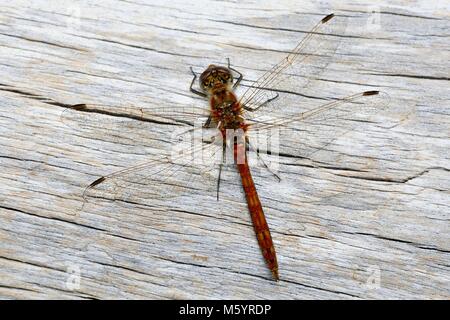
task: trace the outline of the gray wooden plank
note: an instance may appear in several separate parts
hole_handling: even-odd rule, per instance
[[[0,162],[3,168],[0,177],[0,297],[4,299],[31,298],[88,299],[92,298],[153,299],[197,298],[264,299],[380,299],[433,299],[450,297],[449,247],[450,115],[448,110],[450,58],[449,7],[422,1],[413,6],[330,1],[329,6],[286,1],[241,2],[179,1],[164,4],[158,1],[99,1],[92,5],[21,1],[0,6],[0,123]],[[80,211],[82,190],[97,177],[139,162],[168,147],[174,126],[93,112],[90,124],[70,123],[61,119],[66,106],[79,103],[136,106],[130,111],[139,114],[141,108],[172,108],[207,105],[188,91],[191,65],[198,72],[211,63],[225,64],[227,56],[245,76],[244,87],[291,49],[320,18],[332,11],[348,21],[338,49],[325,72],[300,93],[322,98],[335,98],[366,90],[382,90],[390,95],[389,108],[372,123],[364,124],[309,159],[281,157],[281,183],[257,169],[254,176],[277,250],[281,281],[273,282],[261,256],[236,173],[228,172],[229,178],[221,187],[221,199],[217,203],[214,192],[206,192],[202,180],[193,181],[192,190],[167,200],[152,198],[147,189],[135,190],[115,201],[109,198],[92,200]],[[286,112],[292,112],[293,105],[286,105]]]

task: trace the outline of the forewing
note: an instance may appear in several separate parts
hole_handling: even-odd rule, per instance
[[[331,14],[325,17],[312,28],[295,47],[292,51],[271,69],[258,78],[242,96],[240,100],[241,104],[248,109],[269,113],[275,110],[282,105],[278,104],[268,103],[278,96],[290,92],[299,93],[301,88],[306,87],[310,82],[318,77],[332,60],[332,58],[340,43],[340,38],[345,32],[347,22],[345,17],[338,17]]]
[[[209,114],[207,107],[185,106],[157,107],[142,108],[137,106],[109,105],[94,104],[78,104],[67,108],[63,111],[60,118],[65,125],[78,130],[98,130],[111,133],[124,132],[135,129],[139,129],[151,123],[159,125],[167,125],[191,127],[199,126],[206,121]]]

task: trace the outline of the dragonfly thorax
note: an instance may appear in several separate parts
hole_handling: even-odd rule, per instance
[[[242,115],[242,108],[233,92],[228,90],[214,92],[210,99],[211,115],[215,123],[219,124],[219,129],[244,129],[245,124]]]

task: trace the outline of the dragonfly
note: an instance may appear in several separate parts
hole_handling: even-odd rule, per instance
[[[191,190],[190,186],[196,181],[202,181],[199,185],[214,189],[218,201],[224,168],[235,167],[239,174],[257,241],[273,280],[279,280],[279,269],[276,252],[269,226],[251,172],[257,166],[277,180],[281,180],[274,157],[292,152],[304,158],[312,157],[340,136],[352,131],[354,126],[371,122],[387,105],[386,95],[378,90],[365,91],[336,99],[326,99],[325,104],[318,98],[320,104],[300,111],[295,107],[287,110],[288,105],[304,99],[294,90],[307,86],[314,75],[320,74],[327,66],[339,43],[339,33],[345,32],[345,22],[332,23],[339,18],[332,13],[322,18],[287,55],[247,87],[242,95],[238,96],[235,91],[242,85],[243,74],[231,65],[229,58],[226,66],[211,64],[199,75],[191,68],[193,76],[189,91],[209,101],[204,107],[158,108],[139,108],[90,104],[73,105],[63,112],[63,121],[67,123],[78,121],[87,129],[97,116],[99,123],[104,123],[101,117],[109,116],[126,118],[138,123],[149,121],[154,124],[173,125],[177,128],[171,138],[176,146],[169,152],[152,155],[144,162],[100,177],[88,185],[83,192],[83,201],[93,198],[107,197],[113,195],[117,198],[119,194],[147,191],[150,198],[166,198]],[[314,137],[314,132],[320,132],[319,138]]]

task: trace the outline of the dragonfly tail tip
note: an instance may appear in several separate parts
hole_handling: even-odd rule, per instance
[[[279,278],[278,269],[273,269],[271,270],[274,280],[278,282],[279,280]]]

